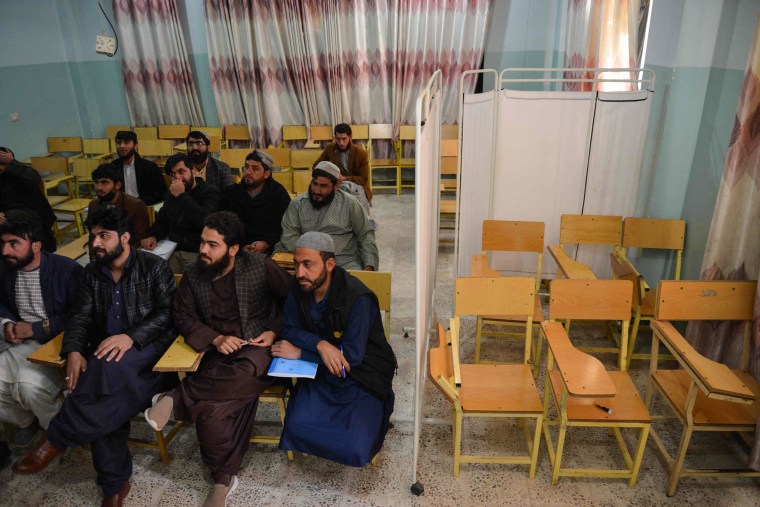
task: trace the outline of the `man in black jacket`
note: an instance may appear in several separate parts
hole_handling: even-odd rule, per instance
[[[290,195],[282,185],[271,177],[273,161],[271,156],[260,150],[255,150],[246,157],[243,177],[240,183],[227,188],[224,194],[221,205],[222,209],[236,213],[243,223],[245,228],[245,250],[270,255],[275,245],[279,240],[282,234],[282,218],[290,202]]]
[[[382,447],[394,404],[392,382],[397,363],[392,349],[386,340],[376,295],[360,281],[335,264],[333,237],[325,233],[313,231],[300,235],[294,250],[296,284],[290,291],[285,304],[285,315],[281,335],[283,339],[272,346],[272,356],[310,361],[319,364],[316,379],[299,379],[288,403],[284,426],[280,441],[280,449],[303,452],[352,466],[365,466]]]
[[[158,167],[154,162],[141,158],[137,152],[138,146],[138,141],[136,133],[129,131],[118,131],[115,136],[116,147],[119,158],[112,163],[123,168],[124,193],[140,199],[148,206],[161,202],[166,191],[166,185]]]
[[[142,247],[152,251],[159,240],[166,238],[178,244],[169,261],[169,266],[175,274],[182,274],[186,267],[195,263],[198,257],[201,233],[207,216],[219,208],[220,192],[215,186],[206,184],[202,179],[193,177],[192,168],[192,160],[189,155],[177,154],[168,159],[165,168],[166,173],[172,178],[172,182],[166,194],[163,205],[155,222],[141,242]]]
[[[44,250],[51,252],[56,251],[56,241],[52,230],[56,217],[42,189],[42,180],[38,172],[31,167],[16,160],[12,150],[0,146],[0,225],[5,224],[9,217],[15,215],[20,219],[24,219],[23,213],[27,211],[35,213],[40,221],[43,230],[42,245]]]
[[[104,493],[104,505],[120,505],[129,492],[132,463],[127,443],[130,431],[130,420],[149,405],[152,397],[165,388],[161,374],[151,371],[154,365],[176,337],[171,312],[176,289],[174,278],[165,261],[154,255],[133,249],[130,244],[130,223],[126,211],[116,208],[98,210],[88,221],[92,247],[97,259],[86,267],[75,308],[68,321],[60,354],[66,361],[66,382],[70,393],[57,416],[51,421],[46,435],[24,456],[12,466],[16,474],[34,474],[46,468],[54,458],[63,454],[67,448],[89,444],[99,483]]]

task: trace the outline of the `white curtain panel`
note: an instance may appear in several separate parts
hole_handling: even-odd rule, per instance
[[[583,213],[589,215],[611,215],[634,216],[647,129],[651,107],[651,92],[645,90],[640,92],[600,92],[597,99],[583,209]],[[611,272],[608,254],[609,248],[584,245],[578,249],[577,260],[590,266],[596,275],[602,278],[610,278]]]
[[[113,0],[113,7],[122,55],[122,72],[131,124],[135,126],[152,126],[162,124],[191,124],[200,125],[205,124],[200,106],[180,24],[175,0],[163,0],[147,2],[129,2]]]
[[[586,168],[585,164],[588,141],[589,118],[593,113],[592,92],[542,92],[502,90],[499,97],[499,117],[497,151],[493,188],[492,218],[504,220],[539,221],[545,223],[545,245],[557,244],[559,240],[560,218],[561,214],[579,214],[582,209]],[[513,255],[502,254],[491,256],[492,267],[507,274],[522,274],[535,272],[535,257],[531,255]],[[542,277],[555,277],[556,265],[548,253],[543,260]]]
[[[469,276],[472,256],[481,252],[482,236],[482,221],[490,218],[492,187],[492,152],[495,136],[493,119],[496,111],[495,97],[497,92],[492,91],[478,94],[465,94],[463,100],[463,108],[461,149],[462,155],[461,171],[459,175],[459,200],[457,250],[457,276]]]

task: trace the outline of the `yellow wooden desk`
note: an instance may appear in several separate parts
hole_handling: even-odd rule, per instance
[[[272,255],[272,259],[280,265],[284,269],[292,273],[294,270],[294,258],[292,252],[277,252]]]
[[[195,351],[190,345],[186,344],[182,336],[178,336],[154,367],[153,370],[159,372],[193,372],[197,370],[204,353]]]
[[[551,245],[547,247],[549,252],[557,264],[560,271],[563,276],[568,279],[583,279],[594,280],[598,278],[596,276],[588,266],[572,259],[568,257],[561,245]]]
[[[87,249],[89,237],[88,235],[84,235],[56,250],[56,254],[76,260],[83,256],[87,253]]]
[[[60,353],[62,346],[63,333],[61,333],[29,355],[27,358],[30,362],[61,368],[65,365],[65,360],[60,357]]]

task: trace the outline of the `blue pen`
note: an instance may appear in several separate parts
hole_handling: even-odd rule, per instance
[[[345,366],[342,366],[341,368],[342,378],[346,379],[346,373]],[[338,346],[341,353],[342,355],[343,351],[342,344]]]

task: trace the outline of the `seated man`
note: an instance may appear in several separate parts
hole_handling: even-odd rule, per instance
[[[27,220],[13,219],[0,227],[0,245],[2,249],[3,262],[0,266],[0,323],[3,327],[5,340],[0,342],[0,421],[18,426],[12,444],[19,448],[32,444],[39,426],[46,428],[62,406],[59,397],[64,385],[58,369],[28,361],[27,356],[65,330],[68,313],[73,309],[83,270],[79,264],[70,259],[42,251],[41,240],[41,226],[33,213]]]
[[[86,267],[75,306],[67,324],[60,355],[67,360],[66,377],[69,394],[64,401],[60,411],[50,423],[47,432],[30,451],[13,465],[13,472],[23,475],[38,473],[69,448],[89,444],[98,482],[104,493],[103,505],[121,505],[130,490],[132,463],[128,445],[131,419],[148,406],[152,397],[165,389],[162,374],[153,372],[152,368],[176,337],[176,332],[172,324],[171,310],[176,289],[174,278],[166,262],[157,256],[131,248],[129,219],[125,211],[117,208],[100,209],[90,218],[88,226],[96,260]]]
[[[120,131],[115,134],[116,149],[119,156],[113,163],[119,167],[123,167],[123,193],[140,199],[149,206],[162,201],[166,190],[166,185],[158,167],[154,162],[144,159],[137,153],[138,141],[136,133],[129,131]]]
[[[42,189],[42,180],[38,172],[33,168],[16,160],[12,150],[0,146],[0,225],[4,224],[9,217],[18,212],[25,211],[33,212],[37,215],[42,227],[42,246],[45,251],[52,252],[56,251],[56,241],[53,230],[56,217]]]
[[[145,203],[136,197],[123,193],[123,176],[121,168],[111,163],[100,164],[92,173],[92,178],[95,185],[95,191],[97,198],[91,200],[88,209],[88,215],[93,215],[100,209],[104,207],[110,208],[115,207],[125,209],[132,223],[134,233],[133,244],[138,244],[146,235],[149,225],[148,209]]]
[[[267,376],[271,356],[268,348],[279,333],[282,319],[282,305],[288,290],[290,276],[272,260],[259,253],[249,253],[241,249],[244,231],[241,221],[231,212],[216,212],[207,217],[202,233],[199,260],[185,270],[174,306],[174,318],[179,331],[194,349],[206,352],[196,373],[185,378],[178,387],[157,398],[152,408],[145,412],[145,418],[154,429],[162,429],[173,412],[177,420],[195,422],[202,460],[210,469],[214,485],[206,500],[205,506],[224,506],[227,497],[237,486],[237,475],[248,445],[259,396],[272,382]]]
[[[228,164],[210,156],[209,151],[210,140],[204,132],[198,131],[191,131],[186,138],[187,154],[192,158],[193,164],[193,175],[204,180],[207,184],[215,186],[221,193],[228,187],[233,184],[230,168]]]
[[[325,233],[308,232],[299,238],[294,253],[296,285],[292,288],[286,301],[282,340],[272,346],[272,356],[311,361],[320,364],[316,379],[299,379],[288,403],[284,427],[280,441],[280,449],[304,452],[352,466],[365,466],[381,448],[387,431],[394,403],[392,381],[397,365],[395,356],[385,337],[377,297],[360,281],[335,264],[333,239]]]
[[[314,231],[324,232],[331,235],[335,244],[335,257],[337,265],[345,269],[363,270],[376,270],[379,262],[378,250],[375,241],[375,234],[361,205],[354,197],[336,187],[341,171],[331,162],[324,161],[319,163],[312,172],[312,179],[308,192],[293,198],[282,219],[283,233],[279,243],[275,246],[275,251],[292,251],[298,238],[305,232]]]
[[[260,150],[255,150],[246,157],[243,177],[240,183],[229,187],[225,190],[220,209],[236,213],[245,226],[245,232],[244,249],[248,251],[270,254],[282,233],[282,218],[290,202],[290,195],[282,185],[271,177],[273,161],[271,156]]]
[[[328,144],[312,168],[322,161],[329,161],[339,167],[341,173],[338,179],[339,186],[347,180],[363,188],[366,199],[371,202],[372,194],[370,186],[369,157],[366,150],[352,142],[352,130],[348,124],[342,123],[335,126],[334,131],[334,142]]]
[[[166,194],[163,205],[154,223],[141,243],[142,247],[152,251],[156,247],[157,241],[166,238],[178,244],[169,261],[169,266],[175,274],[181,274],[186,267],[193,264],[197,259],[201,233],[206,216],[218,209],[220,193],[216,187],[205,183],[202,179],[193,177],[192,170],[192,160],[189,155],[175,154],[166,161],[165,171],[173,180]]]

